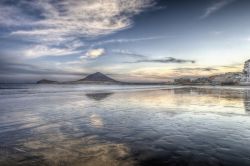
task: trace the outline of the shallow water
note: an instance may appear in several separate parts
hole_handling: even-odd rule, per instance
[[[250,89],[238,87],[188,87],[166,86],[109,86],[65,85],[0,85],[0,165],[53,165],[86,166],[105,165],[109,166],[124,165],[151,165],[190,166],[250,166]]]

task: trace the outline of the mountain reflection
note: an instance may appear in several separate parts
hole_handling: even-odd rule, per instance
[[[87,96],[87,97],[94,100],[99,101],[103,100],[108,97],[112,95],[114,93],[90,93],[85,95]]]

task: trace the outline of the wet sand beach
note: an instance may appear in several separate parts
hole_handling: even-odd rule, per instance
[[[61,165],[78,166],[101,166],[159,165],[182,166],[250,166],[250,89],[234,87],[189,87],[167,86],[113,86],[109,85],[83,87],[79,85],[16,85],[9,86],[3,85],[0,90],[0,165],[48,165],[57,166]]]

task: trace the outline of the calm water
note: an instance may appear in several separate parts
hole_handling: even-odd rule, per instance
[[[147,165],[154,166],[158,165],[181,166],[250,166],[250,89],[244,88],[193,87],[155,86],[98,86],[74,85],[0,85],[0,165],[53,165],[86,166]]]

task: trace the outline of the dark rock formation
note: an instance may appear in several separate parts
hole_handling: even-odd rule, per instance
[[[210,79],[212,84],[215,85],[239,85],[240,83],[240,81],[242,77],[242,73],[238,72],[234,72],[236,73],[228,73],[212,76],[208,78]]]
[[[244,65],[243,71],[243,75],[240,82],[241,85],[250,85],[250,60],[247,60]]]
[[[243,74],[248,77],[250,77],[250,60],[247,60],[244,65]]]
[[[206,77],[197,78],[192,80],[187,78],[180,78],[175,80],[175,84],[186,85],[239,85],[243,74],[242,73],[238,73],[234,72],[236,73],[228,73]]]
[[[186,78],[180,78],[175,80],[175,84],[188,85],[188,84],[197,85],[246,85],[250,86],[250,60],[247,60],[244,65],[244,67],[243,72],[231,72],[223,74],[215,75],[209,77],[205,77],[199,78],[193,80]]]
[[[206,77],[200,77],[202,78],[198,78],[193,80],[192,81],[193,84],[202,85],[210,85],[212,82],[212,80]]]
[[[186,78],[178,78],[180,79],[175,79],[174,82],[175,84],[186,85],[190,85],[192,83],[191,80],[192,79]]]
[[[55,84],[59,82],[50,80],[45,79],[44,79],[37,81],[37,84]]]

